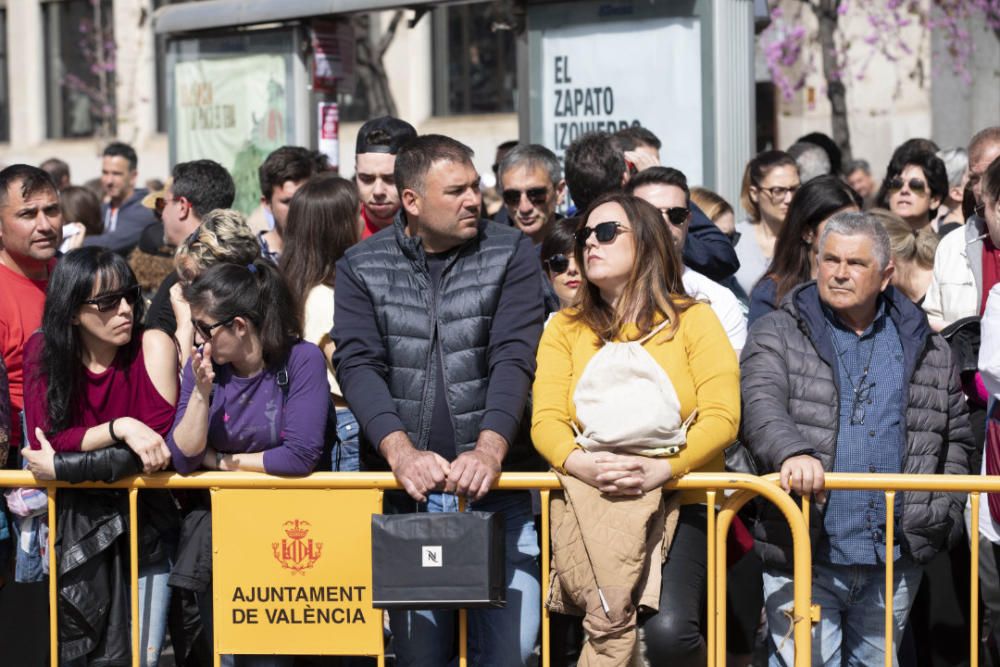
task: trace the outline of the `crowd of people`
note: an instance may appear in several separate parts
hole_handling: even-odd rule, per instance
[[[838,147],[823,134],[806,135],[785,151],[763,151],[747,163],[738,208],[670,166],[670,150],[645,128],[582,135],[559,158],[543,145],[504,143],[494,163],[500,209],[487,212],[471,149],[449,136],[418,133],[403,119],[370,119],[358,132],[353,179],[337,176],[321,153],[289,145],[273,152],[260,164],[261,213],[248,218],[232,208],[236,187],[225,167],[209,159],[178,163],[158,191],[137,188],[137,153],[125,143],[111,143],[101,157],[100,195],[72,185],[65,162],[11,166],[0,171],[0,465],[27,469],[40,479],[109,481],[156,471],[240,470],[298,477],[316,471],[390,470],[403,490],[386,494],[387,512],[455,512],[459,502],[504,516],[507,605],[469,611],[470,661],[476,665],[528,665],[538,658],[541,604],[552,612],[552,665],[705,665],[707,533],[705,492],[665,492],[663,484],[692,472],[778,473],[786,492],[811,497],[812,599],[823,610],[814,631],[812,664],[880,664],[887,650],[904,665],[939,664],[927,637],[956,619],[942,619],[968,572],[969,531],[979,531],[985,654],[1000,651],[1000,498],[992,496],[972,518],[964,494],[924,490],[896,497],[894,549],[886,550],[886,503],[881,491],[827,491],[827,472],[1000,475],[1000,125],[983,129],[965,147],[943,150],[925,138],[898,146],[879,184],[866,161],[843,163]],[[179,665],[206,664],[212,631],[211,504],[203,493],[140,492],[139,619],[128,609],[128,498],[117,490],[60,489],[56,546],[60,665],[131,665],[129,627],[139,624],[143,667],[155,667],[168,635]],[[762,651],[774,666],[793,663],[791,533],[778,509],[762,503],[745,509],[735,527],[727,604],[728,663],[749,666]],[[0,598],[46,577],[49,566],[45,491],[6,489],[0,519]],[[387,614],[395,665],[448,666],[455,657],[455,612],[431,609]],[[550,536],[540,535],[531,493],[492,489],[502,471],[555,470],[563,489],[552,499]],[[26,647],[16,664],[44,664],[48,642],[37,617],[7,622]],[[894,562],[894,646],[884,647],[885,563]],[[552,593],[541,601],[540,539],[552,539]],[[295,665],[295,656],[224,656],[224,665]]]

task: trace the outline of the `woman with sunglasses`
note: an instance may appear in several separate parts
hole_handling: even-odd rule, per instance
[[[540,246],[540,255],[545,274],[559,300],[560,310],[575,305],[582,280],[574,254],[576,230],[579,224],[579,217],[570,217],[554,221]],[[550,322],[555,313],[551,313],[548,319]]]
[[[182,375],[180,398],[174,424],[167,441],[176,470],[185,475],[203,469],[222,471],[245,471],[294,476],[308,475],[315,469],[324,452],[330,393],[324,356],[314,344],[301,340],[301,315],[285,281],[274,265],[260,257],[246,265],[218,264],[207,269],[183,288],[183,297],[190,306],[196,346],[192,351]],[[174,576],[211,581],[211,572],[204,572],[190,555],[200,541],[209,540],[203,533],[183,543]],[[280,656],[237,656],[231,664],[258,667],[291,665],[291,658]],[[210,586],[195,592],[208,637],[212,636]]]
[[[740,265],[735,277],[737,295],[744,304],[749,303],[749,296],[757,282],[765,273],[773,257],[777,238],[784,224],[792,198],[800,186],[798,167],[790,155],[781,151],[764,151],[749,161],[743,175],[740,202],[750,217],[736,223],[735,230],[736,239],[735,246]]]
[[[894,156],[876,198],[876,206],[890,210],[909,224],[914,233],[932,224],[936,217],[939,205],[946,199],[949,190],[947,171],[942,160],[933,153],[923,150],[911,149]]]
[[[599,197],[584,214],[577,235],[576,259],[584,277],[577,306],[557,314],[541,337],[533,396],[532,438],[537,449],[562,476],[564,489],[635,503],[622,517],[653,510],[661,485],[690,471],[723,471],[723,451],[736,437],[740,411],[737,357],[717,317],[707,304],[697,302],[684,295],[681,260],[660,212],[649,203],[629,195],[614,193]],[[637,535],[639,558],[662,577],[659,590],[646,590],[658,611],[635,619],[644,630],[643,652],[650,664],[695,665],[706,662],[700,621],[706,593],[706,539],[704,493],[684,492],[669,497],[680,508],[668,558],[658,570],[660,544],[645,552],[645,535]],[[629,433],[595,432],[597,413],[629,429]],[[593,380],[615,375],[622,343],[630,343],[627,366],[619,367],[614,387]],[[632,363],[640,364],[647,379],[645,395],[630,379],[636,375]],[[587,604],[585,589],[564,590],[575,602]],[[638,582],[638,591],[652,584],[647,580]],[[573,586],[560,572],[561,586]],[[601,549],[623,546],[605,543]],[[588,615],[585,626],[595,620]]]
[[[785,295],[800,284],[816,278],[818,241],[827,220],[841,211],[860,211],[863,203],[860,196],[837,176],[826,175],[812,179],[799,189],[791,200],[785,222],[776,241],[774,255],[766,274],[757,284],[751,293],[748,326],[764,315],[777,309]]]
[[[23,451],[30,470],[43,479],[112,481],[125,476],[162,469],[170,460],[164,440],[174,417],[177,394],[176,354],[172,340],[162,332],[142,329],[143,304],[136,279],[122,256],[100,247],[86,247],[66,254],[52,272],[41,328],[26,344],[27,373],[25,414],[29,449]],[[58,493],[58,561],[60,665],[121,664],[130,656],[128,581],[128,510],[123,491],[61,489]],[[165,632],[169,593],[166,583],[177,526],[176,512],[169,498],[159,491],[140,494],[140,557],[139,596],[142,608],[138,623],[147,647],[140,656],[141,665],[156,665]]]

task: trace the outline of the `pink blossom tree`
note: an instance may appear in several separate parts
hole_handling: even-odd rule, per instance
[[[92,11],[90,18],[80,21],[78,28],[80,35],[79,43],[80,55],[88,68],[90,76],[85,78],[72,74],[65,74],[63,81],[65,86],[85,96],[89,102],[91,115],[95,122],[95,136],[99,141],[114,136],[115,131],[116,109],[113,77],[116,67],[116,44],[114,36],[112,17],[101,0],[90,0]]]
[[[920,0],[797,0],[783,3],[778,0],[769,0],[771,24],[761,33],[761,44],[773,81],[786,101],[792,99],[797,91],[804,87],[807,77],[818,70],[812,46],[818,44],[821,57],[820,70],[826,84],[826,94],[831,106],[833,138],[840,148],[845,162],[851,159],[851,144],[847,113],[847,80],[862,80],[872,59],[881,57],[895,64],[916,54],[910,39],[912,27],[918,27],[925,36],[932,30],[943,34],[946,59],[952,74],[968,84],[972,82],[969,64],[974,42],[967,26],[978,23],[1000,32],[1000,0],[930,0],[929,11]],[[865,28],[860,37],[859,52],[853,51],[849,62],[848,55],[858,40],[843,32],[842,18],[849,13],[866,17]],[[806,26],[805,18],[808,11],[815,19],[818,27],[813,34]],[[917,66],[923,68],[918,55]]]

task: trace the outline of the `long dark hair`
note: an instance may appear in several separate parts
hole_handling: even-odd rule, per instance
[[[838,211],[853,206],[861,209],[862,201],[859,195],[838,177],[833,175],[824,175],[813,179],[802,185],[791,200],[785,222],[775,242],[774,256],[765,275],[776,283],[776,303],[796,286],[811,279],[810,251],[812,246],[804,240],[808,232],[815,234],[819,224]]]
[[[302,322],[297,302],[293,297],[284,278],[275,266],[265,259],[258,258],[248,265],[218,264],[209,268],[183,289],[183,295],[193,310],[200,310],[221,322],[236,317],[242,317],[254,323],[261,341],[265,365],[274,369],[285,363],[293,345],[302,337]]]
[[[596,208],[606,203],[616,203],[622,207],[631,226],[631,238],[635,245],[635,262],[619,301],[620,309],[606,302],[601,296],[599,288],[587,279],[584,247],[576,245],[575,258],[584,280],[580,293],[580,299],[574,318],[586,324],[603,340],[612,340],[621,335],[631,322],[629,318],[634,314],[639,337],[646,335],[656,326],[658,317],[666,318],[670,323],[666,328],[668,338],[672,338],[679,325],[679,315],[694,303],[686,294],[681,278],[683,271],[680,255],[659,211],[646,201],[631,195],[617,192],[603,195],[594,200],[580,219],[578,230],[583,227]]]
[[[49,280],[42,321],[42,331],[44,342],[40,365],[37,370],[47,381],[46,397],[49,427],[53,433],[68,428],[77,412],[72,403],[74,398],[79,396],[84,375],[82,359],[83,346],[78,327],[70,324],[85,301],[91,298],[95,284],[100,286],[101,293],[125,289],[139,284],[125,259],[110,250],[97,247],[85,247],[68,252],[57,264]],[[127,364],[134,360],[141,338],[144,303],[140,298],[133,307],[133,326],[131,339],[125,350]]]
[[[359,197],[354,183],[331,173],[325,173],[313,177],[296,192],[291,201],[284,233],[284,246],[279,265],[292,291],[303,308],[308,291],[321,284],[333,287],[335,280],[335,264],[349,247],[358,241]]]

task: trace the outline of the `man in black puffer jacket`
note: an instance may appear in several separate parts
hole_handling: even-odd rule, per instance
[[[884,582],[886,505],[882,491],[824,491],[823,472],[842,472],[968,474],[973,441],[961,387],[947,342],[931,332],[923,312],[888,285],[893,272],[888,238],[877,219],[862,213],[842,213],[827,222],[820,241],[817,280],[800,286],[785,298],[781,308],[757,321],[742,354],[743,441],[756,458],[762,473],[780,471],[784,489],[815,496],[809,523],[814,556],[813,602],[823,607],[813,646],[813,664],[880,664],[884,659]],[[896,495],[894,612],[897,643],[919,583],[921,566],[960,535],[964,494],[937,492],[909,492]],[[764,507],[755,531],[758,552],[765,563],[764,594],[778,664],[792,664],[793,644],[785,640],[792,598],[790,530],[778,511],[771,505]]]
[[[469,611],[470,662],[491,667],[524,665],[531,658],[539,625],[540,591],[536,535],[528,492],[488,491],[502,470],[529,470],[540,463],[528,436],[530,409],[528,403],[543,315],[541,267],[531,241],[516,229],[479,219],[481,197],[471,149],[448,137],[427,134],[405,144],[396,157],[394,176],[402,207],[393,224],[349,249],[336,265],[334,363],[341,388],[362,429],[361,459],[365,469],[390,469],[409,495],[386,497],[387,506],[399,512],[457,510],[457,495],[471,498],[470,508],[503,514],[507,537],[507,608]],[[398,666],[448,665],[452,656],[454,619],[451,611],[405,611],[388,612]]]

